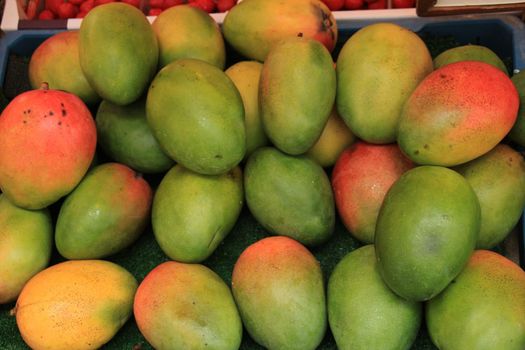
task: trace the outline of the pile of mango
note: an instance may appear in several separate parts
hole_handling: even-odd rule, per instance
[[[32,53],[28,75],[33,89],[16,95],[0,116],[0,304],[17,302],[12,312],[23,340],[33,349],[97,349],[109,342],[132,316],[145,340],[156,349],[239,349],[244,333],[267,349],[317,349],[329,329],[339,349],[410,349],[423,326],[438,349],[525,349],[525,273],[519,265],[494,250],[518,224],[525,207],[525,161],[516,148],[525,146],[525,115],[519,108],[525,97],[525,74],[510,76],[504,63],[488,47],[469,45],[448,50],[433,59],[419,35],[394,23],[371,23],[349,37],[335,56],[339,32],[333,15],[321,0],[244,0],[229,11],[220,27],[206,11],[184,4],[165,10],[151,24],[142,11],[121,1],[97,6],[85,17],[78,31],[65,31],[49,37]],[[267,232],[267,237],[245,247],[232,270],[231,286],[204,264],[236,225],[244,207]],[[160,250],[168,257],[140,280],[109,258],[133,245],[150,225]],[[330,241],[337,218],[361,246],[347,254],[327,277],[311,250]],[[55,263],[50,259],[55,250],[64,260]]]

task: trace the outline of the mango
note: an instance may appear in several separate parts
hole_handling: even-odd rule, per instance
[[[13,204],[26,209],[42,209],[56,202],[71,191],[81,180],[87,171],[94,157],[97,139],[95,123],[90,111],[79,97],[73,94],[58,90],[44,88],[27,91],[16,96],[6,107],[0,117],[0,189]]]
[[[331,175],[331,182],[337,211],[344,225],[352,236],[361,242],[369,244],[374,242],[377,218],[386,193],[399,177],[414,166],[413,162],[402,153],[396,144],[387,144],[383,145],[373,144],[362,141],[358,141],[351,146],[344,150],[337,160]]]
[[[157,70],[159,51],[157,39],[149,21],[143,12],[137,8],[122,2],[113,2],[94,7],[82,20],[79,31],[79,57],[81,67],[89,83],[93,88],[103,99],[119,105],[124,105],[134,102],[145,92]]]
[[[342,119],[337,112],[336,108],[333,108],[330,114],[327,122],[319,138],[311,148],[306,151],[305,155],[312,159],[324,168],[333,167],[339,157],[344,150],[355,142],[356,142],[356,138]]]
[[[520,100],[517,118],[507,136],[510,141],[514,142],[517,146],[525,147],[525,86],[525,71],[522,70],[512,76],[511,80],[518,92],[519,100]]]
[[[525,272],[516,263],[497,253],[486,250],[476,250],[464,269],[444,291],[434,298],[426,303],[426,321],[428,331],[433,343],[440,349],[461,350],[466,349],[489,350],[519,350],[525,348]]]
[[[36,210],[25,210],[14,205],[1,193],[0,196],[0,305],[16,300],[26,282],[37,273],[48,266],[51,256],[53,245],[53,225],[50,213],[47,208]]]
[[[517,91],[509,77],[500,70],[489,64],[477,61],[461,61],[446,65],[434,71],[421,82],[405,104],[399,124],[397,141],[403,152],[417,164],[436,165],[451,167],[473,160],[492,149],[506,136],[516,121],[519,104],[519,99]]]
[[[326,300],[322,272],[318,261],[305,247],[293,239],[281,235],[262,239],[248,246],[241,254],[235,264],[232,275],[232,292],[246,330],[257,343],[270,350],[281,349],[314,350],[321,343],[327,328]]]
[[[261,116],[265,131],[274,146],[284,152],[294,155],[302,154],[312,147],[319,138],[327,122],[334,104],[336,92],[336,77],[330,52],[320,43],[314,39],[293,37],[284,39],[273,46],[267,56],[262,69],[259,86],[259,100]]]
[[[241,162],[246,152],[246,133],[244,123],[244,108],[242,99],[232,80],[220,69],[206,62],[195,59],[181,59],[167,65],[158,72],[148,90],[146,102],[146,117],[155,137],[168,155],[178,163],[189,169],[202,174],[215,175],[226,173]]]
[[[417,85],[434,69],[430,53],[423,40],[415,33],[408,29],[396,24],[379,22],[362,27],[344,43],[338,56],[336,64],[337,78],[337,108],[339,113],[354,134],[361,139],[370,143],[391,143],[396,141],[397,129],[403,105]]]
[[[154,135],[146,119],[145,102],[145,98],[142,98],[126,106],[120,106],[108,101],[102,101],[97,110],[95,118],[98,138],[98,144],[101,150],[109,159],[126,165],[139,172],[149,174],[163,173],[170,169],[175,163],[166,153],[161,147]]]
[[[148,223],[152,198],[152,190],[149,184],[138,174],[130,168],[120,163],[104,163],[93,168],[66,198],[60,207],[55,228],[55,241],[58,252],[67,259],[99,259],[115,254],[132,244],[143,231]]]
[[[480,45],[469,44],[448,49],[442,52],[433,59],[434,66],[434,70],[448,64],[460,61],[471,60],[484,62],[492,65],[499,69],[507,75],[509,74],[505,64],[497,54],[488,47]]]
[[[332,236],[335,223],[335,206],[329,178],[322,167],[314,161],[304,156],[292,156],[284,153],[273,147],[263,147],[254,152],[245,164],[244,175],[245,197],[248,208],[255,218],[270,234],[290,237],[305,245],[312,246],[318,245],[326,241]]]
[[[487,153],[471,161],[453,168],[458,172],[463,175],[472,187],[476,194],[480,203],[481,213],[480,230],[475,248],[482,249],[490,249],[503,241],[518,223],[525,207],[525,161],[522,155],[511,147],[505,144],[499,144]]]
[[[134,301],[134,314],[137,325],[141,333],[155,349],[196,349],[233,350],[239,349],[243,332],[242,322],[231,292],[227,284],[214,272],[206,266],[199,264],[187,264],[173,261],[169,261],[160,264],[148,273],[137,289]]]
[[[100,101],[100,97],[89,84],[81,68],[78,54],[79,46],[79,35],[78,30],[73,30],[55,33],[40,44],[31,55],[28,67],[28,71],[29,83],[33,89],[37,89],[41,87],[42,83],[47,83],[49,88],[66,91],[74,94],[81,98],[88,105],[95,105]]]
[[[71,260],[52,265],[32,277],[23,288],[15,307],[16,323],[23,339],[31,349],[80,350],[97,349],[112,339],[115,335],[132,315],[133,299],[138,285],[134,276],[121,266],[105,260]]]
[[[395,293],[408,300],[417,301],[429,300],[446,288],[465,266],[474,250],[480,227],[480,205],[475,192],[463,176],[448,168],[437,166],[419,166],[405,172],[390,188],[386,194],[378,215],[375,234],[375,247],[379,270],[384,281]]]
[[[327,304],[329,325],[339,349],[386,349],[410,349],[418,334],[422,319],[422,303],[405,300],[397,295],[384,283],[378,270],[374,245],[365,245],[349,253],[338,262],[329,279],[327,289]]]
[[[169,258],[182,262],[202,262],[211,255],[231,230],[239,217],[244,201],[242,174],[240,167],[236,167],[224,174],[218,175],[204,175],[196,173],[178,164],[168,171],[162,179],[154,195],[151,220],[154,234],[160,247]]]
[[[159,69],[165,66],[169,63],[182,58],[189,58],[200,59],[216,66],[220,69],[224,69],[226,58],[226,52],[224,40],[220,29],[216,21],[206,12],[198,7],[187,5],[169,7],[154,18],[152,24],[152,28],[157,38],[159,49]]]
[[[262,63],[255,61],[240,61],[230,66],[225,72],[235,85],[241,96],[245,112],[246,151],[244,159],[247,159],[255,149],[264,146],[269,145],[269,141],[264,130],[259,109],[259,84],[262,67]]]
[[[223,35],[227,43],[245,58],[263,62],[271,48],[275,43],[287,37],[296,37],[311,38],[318,41],[324,45],[328,51],[332,52],[337,42],[338,34],[337,22],[329,8],[321,0],[248,0],[240,2],[226,13],[222,26]]]

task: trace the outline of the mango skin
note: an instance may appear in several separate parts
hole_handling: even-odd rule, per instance
[[[339,113],[354,134],[361,139],[368,142],[382,144],[395,142],[397,134],[397,128],[403,105],[417,85],[433,70],[433,65],[431,55],[422,39],[413,32],[393,23],[375,23],[361,28],[345,42],[337,58],[336,70],[337,74],[337,108]]]
[[[525,82],[525,71],[523,70],[518,73],[512,76],[511,80],[518,92],[520,102],[519,106],[518,113],[516,120],[512,127],[507,136],[509,140],[520,146],[525,147]]]
[[[366,245],[347,254],[335,267],[328,281],[327,294],[327,303],[329,324],[339,349],[382,349],[387,350],[410,349],[418,334],[422,318],[423,311],[421,303],[406,301],[394,293],[390,289],[383,281],[377,267],[374,245]]]
[[[107,101],[102,101],[98,107],[95,119],[97,128],[98,142],[100,148],[111,160],[125,164],[137,171],[143,173],[163,173],[170,169],[175,163],[164,151],[158,142],[155,138],[146,118],[145,103],[145,99],[142,98],[126,106],[120,106]]]
[[[243,102],[245,113],[246,147],[245,160],[252,154],[255,149],[268,145],[270,143],[263,126],[259,109],[259,97],[258,99],[260,77],[262,69],[262,63],[255,61],[240,61],[227,68],[225,72],[235,85],[240,93]]]
[[[486,250],[476,250],[461,274],[440,294],[426,304],[426,321],[429,334],[434,344],[441,349],[458,350],[467,349],[490,350],[517,350],[525,348],[525,272],[511,260],[497,253]]]
[[[52,265],[35,275],[24,287],[16,303],[15,312],[17,325],[23,339],[32,349],[43,349],[66,350],[74,349],[83,350],[97,349],[112,339],[132,314],[133,300],[138,284],[134,276],[117,264],[103,260],[71,260]]]
[[[29,63],[28,70],[29,81],[32,88],[37,89],[41,87],[42,83],[46,82],[51,89],[63,90],[74,94],[81,98],[88,105],[94,105],[100,102],[100,97],[89,84],[81,68],[79,59],[78,50],[79,34],[77,30],[56,33],[42,42],[35,50],[31,56]]]
[[[490,64],[477,61],[459,61],[442,67],[429,74],[417,87],[405,104],[399,124],[397,141],[403,152],[417,164],[436,165],[451,167],[473,160],[495,147],[509,132],[516,121],[519,104],[519,98],[516,88],[508,76]]]
[[[81,67],[89,83],[98,94],[104,99],[119,105],[126,105],[138,99],[146,90],[157,69],[159,50],[156,36],[144,13],[135,7],[124,3],[116,2],[97,6],[90,11],[81,22],[79,33],[79,55]]]
[[[301,37],[314,39],[322,43],[331,53],[337,43],[338,33],[337,23],[331,11],[321,0],[275,0],[271,1],[261,0],[250,0],[240,2],[226,13],[222,25],[222,29],[225,40],[237,51],[246,58],[263,62],[273,45],[277,42],[287,37]]]
[[[463,175],[475,191],[481,205],[481,219],[480,230],[476,245],[476,249],[490,249],[502,242],[518,223],[525,207],[525,161],[522,155],[511,147],[505,144],[499,144],[487,153],[471,161],[454,168],[457,172]]]
[[[288,237],[277,236],[262,239],[247,247],[241,254],[235,264],[232,276],[232,291],[246,330],[257,343],[268,349],[313,350],[321,343],[327,327],[326,299],[321,268],[318,261],[303,245]]]
[[[203,175],[196,173],[177,164],[165,174],[155,193],[153,203],[151,220],[155,237],[161,248],[167,256],[176,261],[198,263],[209,257],[231,230],[239,217],[244,201],[242,174],[240,167],[236,167],[227,173],[219,175]]]
[[[288,236],[308,246],[320,245],[331,237],[335,223],[335,206],[329,178],[322,167],[312,160],[304,156],[290,156],[272,147],[263,147],[254,152],[247,161],[244,173],[244,182],[246,203],[250,211],[256,219],[270,234]]]
[[[358,141],[351,146],[344,150],[337,160],[331,175],[331,182],[337,211],[344,225],[352,236],[361,242],[370,244],[374,242],[376,226],[378,215],[385,196],[392,185],[402,174],[414,167],[413,162],[403,154],[396,144],[387,144],[383,145],[373,144],[362,141]]]
[[[57,249],[61,255],[68,259],[99,259],[115,254],[133,243],[141,234],[149,222],[149,216],[153,194],[150,185],[138,174],[130,168],[122,164],[116,163],[104,163],[92,169],[66,198],[60,208],[55,229],[55,241]]]
[[[152,28],[156,35],[159,47],[159,69],[165,66],[169,63],[182,58],[189,58],[200,59],[216,66],[221,69],[224,69],[226,58],[226,52],[224,40],[221,32],[217,24],[211,16],[203,10],[193,6],[183,5],[170,7],[157,16],[152,23]]]
[[[47,208],[39,210],[25,210],[14,205],[1,193],[0,196],[0,304],[11,302],[17,298],[25,283],[34,275],[48,266],[53,246],[53,225],[50,213]]]
[[[198,349],[235,350],[240,347],[243,330],[242,322],[231,292],[228,286],[218,275],[206,266],[198,264],[187,264],[173,261],[169,261],[159,265],[149,272],[139,286],[134,301],[134,316],[141,333],[152,346],[157,349]]]
[[[508,71],[504,63],[494,51],[487,47],[479,45],[467,44],[469,45],[458,46],[444,51],[434,58],[433,62],[434,64],[434,70],[448,64],[460,61],[470,60],[481,61],[492,65],[499,69],[507,75],[508,75]]]
[[[474,250],[480,226],[480,205],[475,192],[463,176],[448,168],[436,166],[419,166],[405,172],[390,188],[385,197],[379,212],[376,225],[375,240],[376,254],[380,273],[385,282],[395,293],[408,300],[417,301],[429,300],[441,292],[462,270]]]
[[[244,157],[246,150],[246,133],[244,123],[244,109],[242,99],[233,82],[222,70],[204,61],[193,59],[181,59],[171,63],[160,70],[149,87],[146,102],[146,117],[155,137],[168,155],[178,163],[200,174],[215,175],[225,173],[240,163]]]
[[[6,107],[0,116],[0,188],[9,200],[16,205],[28,209],[41,209],[54,203],[67,194],[79,183],[87,171],[94,157],[97,139],[95,122],[89,110],[80,98],[70,93],[51,89],[29,90],[16,96]]]
[[[290,37],[282,40],[274,45],[266,57],[261,74],[259,86],[259,101],[261,117],[265,131],[274,146],[289,154],[296,155],[304,153],[314,145],[321,135],[328,120],[334,104],[336,92],[336,76],[330,52],[318,41],[302,37]]]

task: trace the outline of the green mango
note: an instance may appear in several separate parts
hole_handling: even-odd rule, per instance
[[[362,140],[372,143],[390,143],[395,141],[397,127],[403,105],[417,85],[433,70],[433,63],[430,53],[423,40],[414,32],[397,24],[380,22],[365,26],[359,30],[344,43],[338,56],[336,64],[337,78],[337,107],[338,111],[353,133]]]
[[[442,52],[433,59],[434,66],[434,70],[448,64],[460,61],[471,60],[484,62],[492,65],[499,69],[507,75],[509,74],[505,64],[497,54],[489,48],[481,45],[469,44],[448,49]]]
[[[242,161],[246,151],[246,134],[244,122],[244,108],[241,96],[231,79],[222,70],[211,64],[197,59],[180,59],[169,64],[160,70],[149,87],[146,102],[146,117],[154,135],[162,147],[170,157],[185,167],[201,174],[214,175],[226,173]]]
[[[334,104],[336,92],[336,76],[332,58],[329,52],[322,44],[314,39],[291,37],[276,43],[269,52],[263,65],[259,86],[259,101],[262,121],[266,133],[274,146],[289,154],[295,155],[302,154],[309,150],[320,137],[328,120]]]
[[[423,309],[421,303],[408,301],[395,294],[384,282],[378,270],[374,245],[366,245],[347,254],[335,267],[328,281],[327,298],[329,325],[339,349],[367,350],[372,349],[393,350],[410,349],[418,334],[422,319]]]
[[[127,165],[137,171],[143,173],[162,173],[168,170],[174,165],[174,161],[163,151],[159,143],[155,138],[146,118],[145,105],[145,99],[140,99],[126,106],[120,106],[108,101],[102,101],[99,106],[95,118],[97,129],[98,144],[100,148],[110,159]]]
[[[99,259],[115,254],[133,243],[143,231],[148,223],[152,198],[152,190],[149,184],[138,174],[130,168],[120,163],[104,163],[91,169],[80,183],[66,198],[59,209],[55,230],[55,241],[58,252],[67,259]]]
[[[25,283],[36,274],[48,266],[50,260],[53,246],[53,226],[49,209],[29,210],[18,207],[11,203],[4,194],[0,194],[0,305],[16,300]]]
[[[157,70],[159,51],[157,39],[150,23],[144,13],[135,7],[122,2],[112,2],[93,8],[82,20],[79,31],[79,51],[80,65],[91,87],[104,99],[119,105],[125,105],[135,101],[144,93]]]
[[[335,223],[335,206],[330,181],[323,168],[313,160],[305,156],[292,156],[284,153],[273,147],[264,147],[258,149],[249,157],[245,167],[244,178],[246,201],[249,209],[256,219],[270,234],[288,236],[308,246],[320,245],[331,237]]]
[[[224,174],[218,175],[203,175],[194,172],[178,164],[165,174],[156,191],[153,202],[151,220],[155,237],[164,253],[172,259],[182,262],[201,262],[208,258],[231,230],[239,217],[244,202],[243,193],[242,173],[239,166]]]

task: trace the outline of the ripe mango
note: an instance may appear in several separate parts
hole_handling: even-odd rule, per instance
[[[174,165],[174,161],[166,154],[154,136],[146,118],[145,103],[145,98],[142,98],[126,106],[120,106],[107,101],[102,101],[97,110],[95,119],[97,128],[98,144],[100,148],[111,160],[125,164],[137,171],[143,173],[162,173],[168,170]]]
[[[170,157],[185,167],[201,174],[214,175],[225,173],[240,163],[246,153],[246,135],[244,123],[244,108],[242,99],[232,80],[220,69],[206,62],[195,59],[180,59],[169,64],[160,70],[149,87],[146,102],[146,117],[154,135],[162,147]]]
[[[328,281],[327,294],[328,316],[330,328],[339,349],[382,349],[387,350],[410,349],[418,334],[422,318],[423,309],[421,303],[408,301],[398,296],[384,283],[378,270],[374,246],[366,245],[347,254],[335,267]]]
[[[320,43],[314,39],[290,37],[286,38],[275,44],[269,52],[263,65],[259,86],[259,100],[261,116],[265,131],[274,146],[286,153],[296,155],[304,153],[313,146],[320,136],[327,122],[334,104],[336,92],[336,76],[331,56],[328,50]]]
[[[335,206],[329,178],[322,167],[314,161],[304,156],[292,156],[284,153],[273,147],[264,147],[255,151],[249,158],[246,164],[244,174],[245,197],[249,209],[255,218],[270,234],[290,237],[306,245],[311,246],[319,245],[329,239],[332,235],[335,223]]]
[[[525,70],[523,70],[518,73],[513,75],[511,79],[518,92],[520,102],[518,111],[518,115],[515,122],[507,136],[509,140],[522,147],[525,147],[525,82]]]
[[[265,238],[250,245],[242,252],[235,264],[232,276],[232,291],[244,325],[251,337],[259,344],[268,349],[313,350],[322,342],[327,326],[327,319],[323,276],[318,260],[302,245],[289,237],[278,236]]]
[[[236,167],[225,174],[217,175],[204,175],[196,173],[177,164],[165,174],[155,193],[153,203],[151,220],[155,237],[164,253],[172,259],[183,262],[200,262],[209,257],[230,231],[236,222],[244,202],[243,193],[242,173],[240,167]]]
[[[16,303],[15,312],[17,325],[23,339],[31,349],[78,350],[97,349],[112,339],[132,314],[133,300],[137,286],[137,281],[126,269],[114,263],[103,260],[71,260],[52,265],[32,277],[24,287]]]
[[[417,164],[455,166],[477,158],[490,150],[503,140],[516,121],[519,104],[519,97],[516,89],[510,78],[500,70],[487,63],[476,61],[459,61],[437,69],[426,77],[411,95],[404,107],[399,123],[397,141],[403,152]]]
[[[362,140],[372,143],[391,143],[396,140],[397,128],[402,108],[405,102],[421,80],[433,70],[433,65],[430,53],[423,40],[415,33],[397,24],[380,22],[363,27],[350,37],[343,45],[337,59],[337,108],[339,113],[354,134]]]
[[[434,344],[440,349],[459,350],[467,349],[488,350],[520,350],[525,348],[525,273],[522,268],[507,258],[497,253],[486,250],[476,250],[464,269],[444,291],[426,304],[426,321],[429,334]]]
[[[268,145],[269,141],[263,127],[259,109],[259,84],[262,67],[262,63],[255,61],[239,61],[224,71],[233,82],[237,88],[242,98],[245,113],[246,147],[245,160],[257,148]]]
[[[506,144],[499,144],[487,153],[471,161],[453,168],[463,175],[475,191],[481,205],[481,217],[480,230],[476,245],[477,249],[490,249],[502,242],[518,223],[525,207],[525,162],[521,154]]]
[[[156,16],[152,23],[152,28],[156,35],[159,47],[159,69],[171,62],[183,58],[189,58],[200,59],[216,66],[221,69],[224,69],[226,58],[226,52],[224,40],[222,34],[216,21],[207,12],[197,7],[188,5],[172,6]]]
[[[6,107],[0,117],[0,188],[9,200],[16,205],[28,209],[41,209],[54,203],[67,194],[79,183],[87,171],[94,157],[97,139],[95,123],[90,111],[79,97],[73,94],[58,90],[42,88],[37,90],[30,90],[16,96]]]
[[[50,213],[47,208],[36,210],[26,210],[13,205],[4,195],[0,193],[0,304],[8,303],[16,299],[26,282],[35,274],[47,267],[50,260],[53,244],[53,225]]]
[[[437,166],[419,166],[405,172],[390,188],[385,197],[378,215],[375,236],[375,249],[380,273],[386,284],[396,293],[407,300],[418,301],[429,300],[439,293],[461,272],[474,250],[480,226],[480,205],[475,192],[463,176],[448,168]]]
[[[337,23],[332,13],[326,5],[320,0],[246,0],[239,3],[226,13],[222,27],[224,38],[233,48],[246,58],[263,62],[271,48],[275,43],[287,37],[301,37],[315,39],[324,45],[331,53],[337,42],[338,34]]]
[[[54,34],[42,42],[35,50],[31,56],[28,68],[28,75],[30,84],[33,89],[37,89],[41,87],[42,83],[47,83],[49,88],[67,91],[76,95],[82,99],[87,105],[95,105],[100,101],[100,97],[89,84],[81,68],[78,54],[79,46],[79,35],[78,30],[60,32]]]
[[[123,2],[113,2],[97,6],[90,11],[81,22],[79,33],[79,57],[81,67],[89,83],[102,98],[118,105],[126,105],[138,99],[146,90],[157,69],[159,51],[157,39],[149,21],[143,12],[137,8]]]
[[[171,261],[160,264],[148,273],[137,289],[134,301],[134,315],[140,332],[155,349],[192,349],[237,350],[240,346],[243,330],[242,322],[231,292],[225,282],[214,272],[206,266],[198,264],[190,264]]]

